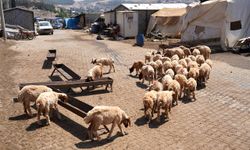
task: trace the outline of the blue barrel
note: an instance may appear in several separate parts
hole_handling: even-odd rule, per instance
[[[144,44],[144,35],[142,34],[138,34],[136,38],[136,45],[141,46],[145,45]]]

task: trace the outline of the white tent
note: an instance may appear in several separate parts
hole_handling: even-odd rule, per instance
[[[250,4],[250,0],[212,0],[206,2],[189,7],[187,13],[182,18],[183,22],[182,27],[181,40],[184,41],[207,40],[208,39],[219,38],[221,42],[221,46],[225,49],[228,47],[233,47],[237,40],[246,36],[250,36],[250,8],[249,10]]]
[[[151,15],[147,30],[147,34],[149,34],[152,32],[159,32],[164,36],[168,36],[175,37],[179,35],[180,34],[181,24],[180,22],[179,24],[180,18],[180,17],[186,13],[186,5],[183,6],[178,8],[164,8],[158,11]]]

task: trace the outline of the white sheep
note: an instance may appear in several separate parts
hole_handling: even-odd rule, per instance
[[[165,73],[165,75],[170,75],[173,80],[175,74],[173,70],[172,69],[168,69]]]
[[[205,62],[212,68],[213,63],[211,59],[207,59]]]
[[[40,85],[26,85],[28,86],[24,86],[18,93],[17,101],[23,103],[24,111],[27,115],[32,116],[32,112],[30,108],[30,102],[35,102],[39,95],[44,92],[52,92],[52,89],[46,86]]]
[[[199,49],[200,53],[200,54],[204,56],[205,60],[209,58],[210,58],[211,50],[208,46],[204,45],[199,45],[195,47],[195,48]]]
[[[46,118],[48,126],[50,123],[50,118],[49,116],[50,112],[51,107],[52,108],[56,110],[58,119],[61,119],[61,117],[59,113],[57,105],[58,105],[58,100],[61,100],[65,102],[68,100],[68,96],[67,95],[63,93],[51,92],[43,92],[45,93],[41,93],[36,100],[36,106],[38,111],[37,118],[38,121],[36,122],[40,125],[41,125],[40,118],[40,116],[43,114]]]
[[[175,80],[179,82],[180,86],[180,91],[179,98],[183,97],[182,96],[183,91],[184,93],[184,88],[186,84],[187,80],[186,76],[181,74],[176,74],[175,76]]]
[[[175,56],[174,54],[171,58],[171,62],[172,61],[174,60],[179,61],[180,58],[179,57],[176,53]]]
[[[145,63],[150,62],[151,61],[152,53],[153,52],[147,52],[145,55]]]
[[[171,61],[165,61],[163,64],[163,70],[164,72],[169,69],[172,69],[173,67]]]
[[[147,90],[152,91],[152,90],[157,91],[162,91],[163,89],[163,84],[160,82],[156,80],[154,81],[153,82],[153,83],[149,85],[149,88],[148,86]]]
[[[186,59],[181,59],[177,62],[185,68],[187,68],[187,64]]]
[[[145,65],[143,61],[137,61],[135,62],[134,62],[131,68],[129,68],[130,73],[132,73],[134,70],[135,68],[136,72],[136,77],[144,64]]]
[[[186,83],[185,86],[185,91],[187,92],[185,92],[189,99],[190,97],[191,99],[191,94],[192,92],[192,96],[194,100],[196,100],[195,93],[197,87],[197,83],[195,79],[193,78],[189,78]]]
[[[174,95],[173,96],[175,104],[178,105],[178,100],[180,96],[179,97],[181,88],[179,82],[175,80],[173,80],[169,82],[171,83],[168,84],[168,90],[173,91],[174,91]]]
[[[196,57],[196,61],[199,65],[199,66],[205,62],[205,59],[203,55],[197,55]]]
[[[161,91],[157,93],[157,105],[156,103],[157,111],[157,122],[160,122],[160,112],[161,108],[165,110],[165,115],[168,120],[169,118],[169,117],[168,113],[171,112],[172,105],[173,101],[173,95],[175,94],[174,91]]]
[[[101,63],[97,63],[99,64],[95,64],[97,65],[95,66],[88,71],[87,77],[87,81],[93,81],[97,79],[102,78],[103,74],[103,67]]]
[[[193,57],[194,56],[200,55],[200,53],[199,49],[194,48],[193,52],[192,53]]]
[[[110,130],[108,135],[108,139],[110,138],[115,126],[117,125],[119,128],[122,135],[124,135],[126,134],[123,130],[121,126],[121,124],[124,124],[125,127],[131,126],[131,121],[129,116],[120,108],[116,106],[96,106],[91,110],[89,111],[84,119],[84,121],[86,124],[90,124],[88,128],[88,134],[91,140],[93,140],[94,137],[97,137],[97,141],[101,139],[97,132],[97,131],[101,124],[102,125],[107,125],[112,124],[111,130]]]
[[[156,112],[157,96],[157,91],[152,90],[152,91],[147,92],[145,93],[143,98],[144,112],[146,119],[148,116],[149,121],[151,121],[154,113],[155,110]]]
[[[167,61],[171,61],[172,60],[168,57],[161,57],[162,64],[163,63]]]
[[[202,84],[202,82],[206,83],[209,78],[211,70],[211,67],[206,63],[205,63],[201,65],[199,69],[199,80]]]
[[[170,75],[166,75],[162,78],[162,82],[161,80],[163,86],[163,90],[167,90],[168,88],[168,86],[173,79]]]
[[[191,67],[188,73],[188,77],[191,78],[195,78],[193,79],[198,80],[200,76],[200,69],[196,67],[193,67],[192,69]]]
[[[153,67],[150,65],[144,65],[142,68],[142,70],[140,74],[139,75],[139,80],[143,79],[142,80],[142,83],[144,83],[144,80],[147,79],[148,79],[150,85],[150,81],[153,81],[154,79],[155,72]]]
[[[110,66],[109,72],[107,73],[110,73],[113,67],[113,71],[115,72],[114,62],[113,59],[109,58],[101,58],[99,59],[93,58],[91,62],[91,63],[96,64],[101,63],[103,67],[104,66]]]

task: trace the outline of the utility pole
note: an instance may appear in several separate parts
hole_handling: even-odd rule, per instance
[[[1,24],[2,30],[3,38],[6,42],[7,37],[6,36],[5,22],[3,8],[3,4],[2,0],[0,0],[0,8],[1,20]]]

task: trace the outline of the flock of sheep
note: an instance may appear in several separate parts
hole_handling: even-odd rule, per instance
[[[197,85],[205,85],[209,77],[212,67],[212,61],[208,58],[210,58],[211,50],[208,46],[203,45],[199,45],[194,47],[188,48],[184,46],[181,46],[169,49],[163,49],[163,52],[157,51],[158,52],[152,51],[145,54],[145,61],[138,61],[134,62],[131,68],[129,69],[131,74],[135,70],[137,75],[143,84],[145,79],[149,81],[148,92],[146,92],[143,98],[144,111],[145,117],[151,121],[153,116],[156,111],[157,113],[157,122],[160,122],[160,109],[164,109],[166,118],[169,119],[168,113],[170,112],[173,105],[178,105],[178,100],[182,98],[186,98],[191,99],[191,95],[194,100],[196,100],[195,93]]]
[[[149,81],[148,92],[146,92],[143,98],[144,112],[146,117],[151,121],[154,113],[157,112],[157,121],[160,122],[160,109],[164,109],[166,117],[168,118],[168,112],[170,112],[173,104],[178,105],[178,100],[186,96],[190,97],[192,93],[192,98],[196,101],[195,92],[198,84],[205,84],[209,77],[212,67],[212,61],[209,59],[211,50],[208,46],[202,45],[189,48],[181,46],[169,49],[165,49],[161,52],[150,52],[145,55],[145,61],[140,61],[134,62],[133,66],[129,69],[131,74],[136,69],[136,76],[139,75],[139,78],[143,83],[145,79]],[[40,117],[41,115],[45,116],[48,124],[50,124],[50,110],[52,109],[56,110],[58,119],[62,118],[61,117],[58,111],[58,99],[67,102],[68,98],[67,94],[54,92],[51,88],[40,85],[28,85],[21,89],[18,94],[17,101],[22,102],[23,103],[24,111],[27,115],[32,116],[30,105],[31,102],[35,102],[37,109],[37,123],[41,126]],[[126,127],[131,126],[131,119],[123,110],[116,106],[97,106],[92,109],[83,120],[88,124],[90,124],[88,128],[89,139],[94,140],[95,136],[100,141],[100,137],[97,132],[98,128],[102,125],[112,124],[111,130],[109,132],[108,138],[110,138],[114,128],[117,124],[122,135],[126,134],[121,127],[122,123]],[[88,71],[87,77],[87,81],[92,81],[102,77],[103,75],[103,66],[110,66],[109,73],[113,70],[115,73],[114,62],[111,58],[103,58],[99,59],[92,59],[91,63],[96,65]]]

